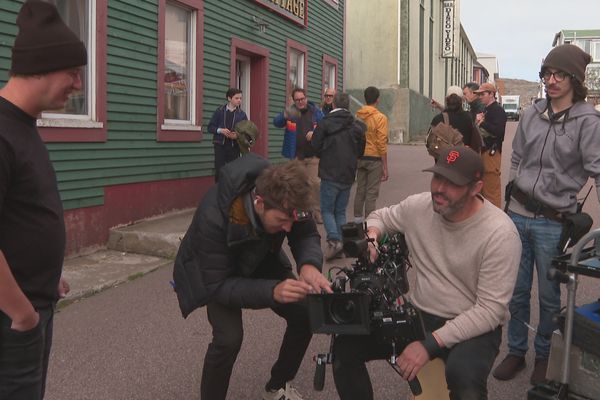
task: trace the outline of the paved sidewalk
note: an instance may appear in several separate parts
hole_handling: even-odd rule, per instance
[[[70,285],[71,290],[67,297],[59,302],[59,307],[66,305],[104,290],[135,279],[164,266],[171,266],[181,239],[189,226],[194,209],[173,212],[145,220],[123,227],[114,228],[111,232],[107,248],[98,250],[93,253],[65,259],[63,267],[63,276]]]

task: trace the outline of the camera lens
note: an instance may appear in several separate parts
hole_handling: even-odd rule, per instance
[[[349,324],[355,322],[357,318],[357,312],[358,308],[353,299],[338,298],[333,300],[330,304],[330,308],[329,313],[334,323],[339,324]]]

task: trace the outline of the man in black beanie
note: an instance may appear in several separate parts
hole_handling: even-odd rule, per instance
[[[27,1],[22,7],[17,18],[18,32],[12,51],[12,62],[9,80],[0,90],[0,399],[43,399],[46,375],[51,344],[54,307],[58,299],[68,293],[68,286],[61,277],[65,243],[65,229],[62,205],[58,192],[56,176],[46,148],[36,128],[36,119],[42,111],[62,108],[72,92],[82,88],[80,68],[87,63],[87,53],[84,45],[64,23],[53,5],[40,1]]]
[[[499,380],[510,380],[525,367],[525,355],[528,349],[528,327],[530,312],[530,293],[532,284],[534,261],[537,272],[540,312],[539,323],[534,341],[535,363],[530,382],[535,385],[545,379],[550,347],[550,337],[557,327],[552,318],[561,308],[559,284],[546,278],[553,258],[566,249],[558,249],[561,236],[563,217],[577,211],[577,195],[590,177],[594,177],[597,193],[600,185],[600,113],[585,101],[588,89],[583,85],[586,67],[592,58],[577,46],[568,44],[555,47],[545,58],[539,75],[545,85],[546,97],[526,110],[518,126],[514,140],[511,161],[510,178],[506,209],[519,231],[523,248],[517,281],[510,304],[511,319],[508,326],[508,355],[492,374]]]

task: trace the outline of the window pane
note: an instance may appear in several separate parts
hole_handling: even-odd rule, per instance
[[[298,87],[303,88],[304,86],[304,54],[295,50],[291,50],[290,55],[290,60],[289,83],[290,88],[294,88]]]
[[[61,17],[65,22],[78,36],[84,43],[88,51],[88,61],[90,49],[88,41],[89,29],[90,24],[89,17],[89,0],[50,0],[49,2],[55,4]],[[81,90],[75,91],[71,94],[63,109],[48,111],[52,113],[63,114],[89,115],[88,90],[90,84],[89,79],[88,66],[81,68],[81,74],[82,86]]]
[[[190,69],[191,65],[190,36],[190,30],[192,14],[190,11],[167,3],[166,12],[165,39],[165,61],[164,84],[165,102],[164,119],[186,120],[187,121],[191,119],[190,112]]]
[[[600,61],[600,42],[598,41],[594,42],[593,43],[593,47],[592,52],[594,59],[594,61]]]
[[[335,89],[336,87],[336,66],[332,64],[326,63],[325,79],[324,86],[325,84],[325,88],[330,88]]]

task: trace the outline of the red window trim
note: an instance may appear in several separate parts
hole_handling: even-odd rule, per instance
[[[107,0],[96,0],[96,26],[97,30],[95,35],[96,45],[96,52],[95,57],[91,58],[96,62],[96,108],[95,112],[96,118],[94,122],[102,123],[102,127],[98,128],[82,128],[58,127],[39,127],[38,130],[42,139],[46,142],[107,142],[107,95],[106,91],[107,81],[106,59],[107,55]]]
[[[199,141],[202,139],[202,132],[194,130],[179,130],[163,129],[164,121],[164,87],[161,82],[164,74],[165,48],[165,20],[166,4],[167,0],[159,0],[159,7],[158,55],[157,78],[157,141],[162,142],[176,142]],[[204,15],[203,0],[169,0],[174,3],[178,3],[187,8],[195,10],[197,14],[196,23],[196,96],[195,100],[196,108],[194,126],[201,126],[202,116],[203,69],[203,31]]]
[[[304,67],[303,65],[304,73],[304,85],[303,89],[307,90],[308,78],[308,47],[300,43],[290,39],[287,40],[286,51],[287,60],[286,63],[286,74],[285,78],[286,80],[286,91],[288,99],[291,95],[291,91],[295,88],[289,87],[289,80],[288,78],[291,70],[290,59],[291,49],[304,53]]]
[[[324,90],[325,88],[326,66],[329,64],[335,66],[335,90],[339,92],[338,82],[339,68],[339,64],[337,59],[333,57],[326,54],[323,54],[322,67],[322,81],[321,90]]]
[[[248,56],[253,59],[257,56],[261,58],[261,61],[253,66],[251,80],[258,86],[258,90],[252,91],[250,99],[251,111],[250,118],[257,126],[261,135],[252,151],[267,157],[268,153],[268,146],[267,146],[269,134],[268,111],[268,96],[269,90],[268,83],[270,55],[269,49],[233,36],[231,39],[230,62],[230,87],[236,87],[235,65],[238,54]]]

